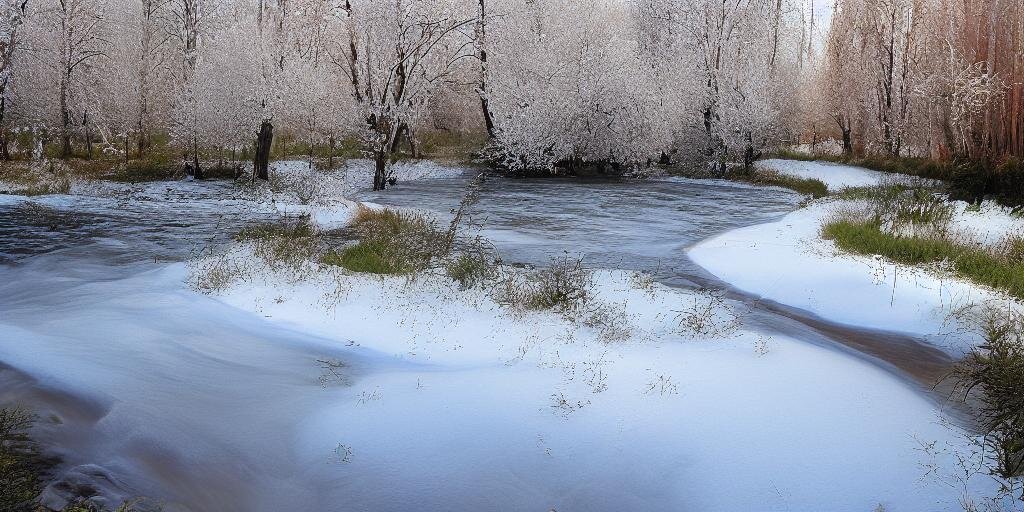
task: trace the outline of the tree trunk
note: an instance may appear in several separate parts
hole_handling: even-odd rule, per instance
[[[193,149],[192,153],[193,163],[193,175],[196,180],[205,178],[204,174],[200,165],[198,154],[198,142],[196,137],[194,135],[193,142]]]
[[[329,138],[329,147],[328,166],[328,170],[333,169],[333,161],[335,149],[336,142],[333,136]]]
[[[852,156],[853,152],[852,140],[851,133],[851,128],[847,127],[842,127],[843,155],[847,157]]]
[[[7,131],[4,127],[4,123],[6,108],[6,97],[5,93],[6,87],[6,79],[3,79],[0,83],[0,154],[2,154],[2,158],[6,161],[11,159],[9,151],[9,143]]]
[[[314,169],[313,168],[314,148],[314,144],[312,136],[309,141],[308,156],[308,165],[310,170]]]
[[[373,189],[375,191],[384,190],[386,187],[386,165],[387,155],[385,151],[381,150],[375,153],[375,169]]]
[[[746,142],[744,152],[744,172],[751,172],[753,163],[759,155],[755,151],[752,140],[752,134],[748,131],[746,134]]]
[[[256,148],[254,162],[253,179],[269,180],[269,161],[271,145],[273,140],[273,126],[269,120],[264,120],[261,125],[256,144]]]
[[[86,111],[83,115],[83,126],[85,134],[87,151],[87,159],[92,159],[93,155],[91,133],[89,129],[88,118],[88,112]]]
[[[62,146],[61,157],[65,159],[72,157],[71,136],[71,116],[68,104],[67,78],[61,82],[60,88],[61,134]]]
[[[478,42],[479,49],[478,56],[480,63],[480,75],[479,94],[482,112],[489,139],[495,139],[495,129],[492,115],[489,108],[489,101],[487,93],[487,71],[488,59],[485,45],[486,43],[486,15],[485,0],[478,0],[479,7]]]

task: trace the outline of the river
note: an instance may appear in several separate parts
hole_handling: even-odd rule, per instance
[[[185,285],[184,261],[208,245],[222,243],[245,224],[275,217],[275,209],[248,200],[234,185],[222,182],[171,182],[122,187],[91,195],[49,196],[26,201],[0,197],[0,395],[2,402],[27,402],[41,414],[37,437],[63,459],[63,477],[115,499],[141,495],[170,500],[169,510],[349,510],[323,493],[320,471],[294,452],[295,434],[326,399],[314,361],[325,356],[346,362],[353,380],[372,373],[400,372],[418,365],[367,349],[351,348],[290,329],[192,292]],[[675,179],[600,181],[487,178],[472,212],[472,221],[510,263],[542,264],[560,254],[582,255],[588,267],[644,270],[671,287],[720,289],[744,308],[747,326],[842,350],[887,370],[939,403],[928,383],[948,368],[949,357],[911,338],[832,324],[781,305],[758,300],[715,280],[685,257],[687,246],[734,228],[775,220],[795,208],[802,198],[792,193],[725,182]],[[359,192],[359,200],[433,210],[443,216],[457,206],[474,170],[403,183],[383,193]],[[366,494],[352,509],[389,509],[387,494]],[[402,490],[400,482],[387,482],[392,493],[416,493],[415,489]]]

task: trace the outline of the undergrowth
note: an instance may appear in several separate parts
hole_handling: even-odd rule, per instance
[[[841,250],[866,255],[880,255],[896,262],[911,265],[929,264],[949,269],[959,276],[976,283],[1002,290],[1018,298],[1024,298],[1024,242],[1021,235],[1010,236],[1000,244],[988,246],[961,239],[949,231],[949,224],[953,215],[952,206],[933,190],[897,184],[889,184],[882,187],[844,191],[843,198],[865,200],[869,206],[862,211],[848,210],[825,222],[822,228],[822,237],[834,241]]]
[[[1008,207],[1024,207],[1024,160],[1017,158],[1008,158],[999,160],[974,159],[960,159],[941,161],[929,158],[874,155],[860,157],[824,154],[811,154],[784,150],[776,153],[773,157],[806,161],[819,160],[863,167],[882,172],[906,175],[942,181],[953,199],[977,202],[989,197]]]
[[[996,455],[998,473],[1004,477],[1018,477],[1024,475],[1024,319],[1020,315],[1001,311],[989,311],[984,314],[980,327],[985,341],[958,365],[956,375],[965,394],[975,389],[981,393],[985,433]]]
[[[803,178],[784,174],[773,170],[761,169],[755,169],[748,172],[733,172],[725,174],[727,178],[736,181],[740,181],[763,186],[775,186],[790,189],[802,194],[816,198],[827,196],[829,192],[824,182],[814,178]]]
[[[0,162],[0,193],[33,196],[56,194],[69,194],[71,187],[70,174],[66,166],[52,161],[50,162]]]
[[[358,243],[344,248],[339,251],[330,251],[320,260],[325,264],[341,266],[351,271],[379,274],[408,274],[425,270],[441,259],[449,255],[451,251],[446,232],[439,228],[434,220],[421,213],[388,209],[374,209],[360,207],[350,227],[359,239]]]
[[[29,437],[29,431],[34,421],[34,415],[23,409],[17,408],[2,408],[0,412],[0,511],[31,511],[34,507],[35,501],[42,489],[44,481],[42,474],[45,468],[36,445]]]

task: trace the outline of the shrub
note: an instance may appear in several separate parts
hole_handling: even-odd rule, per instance
[[[731,336],[741,327],[741,321],[738,315],[725,299],[723,294],[708,290],[699,290],[693,297],[693,303],[683,310],[677,312],[676,318],[681,333],[698,338],[723,338]]]
[[[284,218],[281,222],[259,224],[242,229],[235,237],[237,241],[250,243],[256,256],[263,260],[270,268],[279,269],[283,267],[295,269],[300,267],[319,253],[321,243],[319,234],[307,215],[293,218]]]
[[[591,297],[592,273],[582,265],[582,259],[565,256],[554,258],[549,266],[537,269],[524,275],[513,273],[506,276],[499,285],[495,298],[498,303],[519,310],[553,310],[573,319],[584,310]]]
[[[225,290],[238,280],[247,274],[246,269],[235,257],[234,252],[229,251],[211,257],[207,259],[200,259],[190,262],[190,282],[193,289],[202,293],[218,293]]]
[[[40,182],[18,191],[19,195],[32,196],[58,194],[67,194],[70,192],[71,184],[67,178],[58,178],[47,182]]]
[[[57,194],[69,194],[71,187],[71,182],[68,170],[64,164],[60,164],[52,162],[0,162],[0,193],[5,193],[30,196]]]
[[[461,289],[470,289],[489,281],[496,276],[497,272],[495,266],[497,262],[487,254],[481,251],[458,252],[458,255],[450,259],[445,266],[446,275],[459,284]]]
[[[958,386],[965,398],[973,392],[979,393],[984,442],[991,454],[993,471],[1005,478],[1024,476],[1024,318],[1017,314],[991,310],[984,313],[980,323],[981,332],[984,338],[984,343],[971,352],[954,370]]]
[[[235,240],[246,244],[252,251],[254,257],[272,270],[289,273],[294,280],[315,269],[315,259],[322,249],[321,235],[306,216],[281,219],[277,222],[257,224],[244,228],[235,235]],[[224,250],[214,250],[190,261],[190,282],[193,289],[203,293],[215,293],[225,290],[235,282],[253,276],[257,268],[253,266],[244,248],[235,247]]]
[[[43,485],[40,474],[44,469],[37,447],[28,434],[35,418],[31,413],[19,408],[2,408],[0,412],[0,510],[9,511],[27,511],[34,510],[34,503]]]
[[[829,192],[825,183],[820,180],[812,178],[804,178],[783,174],[773,170],[758,169],[750,172],[736,172],[727,174],[727,178],[764,186],[776,186],[793,190],[799,193],[817,198],[827,196]]]
[[[524,297],[524,304],[528,309],[539,310],[553,309],[564,313],[578,309],[589,300],[592,281],[592,273],[582,266],[582,259],[575,259],[568,256],[553,259],[551,265],[535,272],[530,275],[528,292]]]
[[[110,178],[114,181],[133,183],[152,181],[162,181],[180,178],[184,175],[184,168],[180,160],[165,153],[152,153],[141,159],[133,159],[126,162],[120,161],[112,164],[114,172]]]
[[[433,263],[451,253],[446,232],[438,228],[436,222],[419,213],[387,209],[375,210],[363,207],[357,213],[351,227],[359,239],[359,243],[344,249],[339,253],[331,252],[321,260],[327,264],[338,265],[354,271],[384,274],[400,274],[418,272],[429,268]]]

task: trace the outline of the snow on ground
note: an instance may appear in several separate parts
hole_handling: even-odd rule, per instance
[[[429,160],[402,160],[388,165],[388,171],[400,182],[431,178],[440,178],[458,176],[465,172],[465,168],[456,165],[444,164]],[[349,179],[361,183],[365,183],[372,179],[374,172],[374,161],[367,159],[349,159],[340,171]]]
[[[346,175],[324,173],[310,167],[306,161],[284,161],[272,163],[269,188],[254,188],[254,200],[271,203],[279,213],[293,216],[308,215],[313,223],[324,229],[338,229],[349,223],[356,212],[357,203],[346,198],[357,186],[348,180]]]
[[[837,191],[844,188],[870,186],[878,185],[884,179],[892,176],[887,174],[858,167],[815,161],[804,161],[773,159],[766,159],[755,163],[756,167],[763,169],[769,169],[784,174],[802,178],[817,179],[825,183],[830,192]]]
[[[996,245],[1011,235],[1024,236],[1024,212],[1014,214],[1013,210],[992,201],[985,201],[978,205],[971,205],[963,201],[953,201],[954,215],[949,228],[967,239],[983,245]]]
[[[965,441],[958,430],[940,424],[935,406],[894,376],[849,355],[787,338],[725,328],[731,320],[727,306],[711,308],[722,332],[711,336],[680,327],[680,314],[703,312],[708,296],[665,287],[620,270],[596,273],[594,295],[609,308],[616,324],[629,326],[627,336],[611,335],[550,313],[512,314],[478,290],[460,291],[439,276],[416,279],[323,273],[295,282],[289,277],[268,275],[236,284],[217,298],[225,304],[258,314],[279,326],[416,365],[412,371],[376,371],[371,367],[311,417],[303,418],[295,448],[314,470],[310,476],[351,509],[424,510],[494,508],[497,497],[511,510],[874,510],[880,503],[888,510],[920,511],[956,508],[959,491],[937,477],[924,477],[929,459],[919,443],[935,441],[942,447],[962,449]],[[948,453],[938,458],[940,476],[957,471]],[[990,491],[982,481],[971,481],[971,491]]]
[[[820,239],[820,227],[844,202],[822,201],[794,212],[775,222],[737,229],[698,243],[687,252],[692,260],[719,278],[742,290],[784,304],[809,311],[825,319],[846,324],[907,333],[923,337],[932,344],[958,355],[971,346],[964,334],[970,326],[957,315],[963,308],[983,304],[1004,304],[1011,300],[1003,294],[936,271],[891,263],[879,257],[868,257],[841,253],[831,241]],[[999,222],[987,223],[993,214],[977,214],[969,212],[957,214],[954,225],[985,227],[987,233],[1000,232]],[[1004,224],[1018,222],[1005,215]]]

